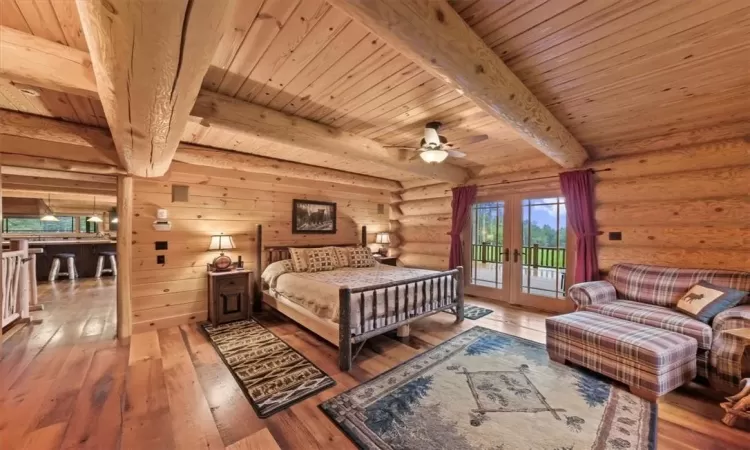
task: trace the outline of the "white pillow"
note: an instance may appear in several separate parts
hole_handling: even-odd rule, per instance
[[[275,262],[267,266],[263,272],[261,276],[262,280],[268,284],[270,288],[276,288],[276,282],[279,276],[294,271],[292,261],[291,259],[288,259]]]

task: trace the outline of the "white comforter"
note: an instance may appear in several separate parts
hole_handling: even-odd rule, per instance
[[[339,291],[341,287],[358,288],[396,281],[401,281],[439,273],[435,271],[398,267],[378,264],[368,268],[338,268],[334,270],[314,273],[277,271],[270,276],[264,272],[264,280],[269,284],[271,293],[282,296],[304,307],[320,317],[339,323]],[[376,327],[384,326],[386,317],[389,323],[405,319],[404,306],[404,286],[399,286],[399,309],[396,317],[396,287],[388,288],[389,303],[386,311],[384,288],[377,290],[376,315]],[[351,306],[352,332],[359,333],[372,329],[372,303],[373,291],[365,292],[364,305],[365,327],[360,327],[361,318],[360,307],[362,301],[360,293],[352,294]],[[438,292],[442,294],[450,289],[450,277],[446,276],[436,279],[431,283],[427,281],[426,311],[437,308]],[[422,302],[423,282],[417,282],[417,296],[414,295],[414,283],[409,284],[409,299],[406,310],[407,314],[414,315],[414,301],[416,300],[416,314],[423,313]],[[455,297],[455,281],[450,298]],[[431,298],[435,301],[434,305],[429,305]]]

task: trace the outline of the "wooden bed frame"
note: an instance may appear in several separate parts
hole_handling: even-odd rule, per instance
[[[262,272],[267,265],[290,257],[288,248],[317,248],[325,245],[264,246],[262,242],[262,225],[258,225],[256,244],[256,293],[253,307],[254,311],[260,311],[262,302],[266,304],[339,348],[339,367],[345,371],[350,370],[352,362],[368,339],[396,329],[399,329],[399,337],[408,333],[408,325],[414,321],[445,310],[455,310],[457,323],[464,321],[464,301],[463,268],[459,266],[455,269],[401,281],[383,283],[357,288],[340,288],[339,293],[339,324],[319,317],[305,308],[283,297],[278,298],[270,293],[261,278]],[[377,289],[384,289],[385,312],[389,309],[388,288],[394,288],[395,311],[403,310],[405,319],[399,321],[397,317],[390,317],[385,313],[378,315],[377,310],[373,311],[373,317],[365,319],[364,314],[365,293],[372,293],[373,310],[377,303]],[[410,295],[416,296],[419,283],[422,283],[422,312],[417,314],[417,303],[413,301],[413,307],[410,312],[408,306]],[[352,323],[351,312],[351,302],[356,299],[359,294],[361,316],[356,323]],[[366,332],[352,333],[352,328],[364,330],[365,321],[372,321],[372,329]],[[366,227],[362,226],[361,246],[366,246]],[[357,242],[324,246],[347,247],[358,246]],[[385,324],[380,326],[376,325],[378,319],[384,319]],[[433,294],[435,284],[437,284],[437,295]],[[427,289],[428,282],[430,294],[428,300]],[[264,254],[268,254],[264,265]],[[443,282],[444,277],[451,281]]]

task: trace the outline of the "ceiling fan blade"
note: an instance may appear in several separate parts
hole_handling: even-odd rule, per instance
[[[456,158],[463,158],[467,156],[465,153],[458,151],[455,149],[450,149],[448,150],[447,151],[449,156]]]
[[[418,150],[418,149],[414,147],[398,146],[386,145],[381,146],[384,148],[392,148],[404,150]]]
[[[483,135],[479,135],[458,139],[448,144],[449,147],[455,147],[461,145],[470,145],[478,143],[486,140],[490,137],[484,133]]]

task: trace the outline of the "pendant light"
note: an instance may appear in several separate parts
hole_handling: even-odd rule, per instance
[[[103,222],[102,218],[97,214],[96,209],[96,199],[94,195],[94,204],[93,215],[87,219],[87,222],[98,223],[99,223]]]
[[[47,205],[50,210],[50,213],[45,215],[39,219],[41,220],[39,221],[48,222],[57,222],[60,220],[54,216],[51,206],[51,194],[48,194],[48,201]]]

